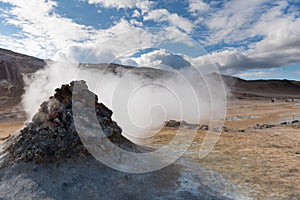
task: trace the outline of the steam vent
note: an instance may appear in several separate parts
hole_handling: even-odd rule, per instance
[[[97,126],[102,128],[103,132],[102,137],[106,137],[114,144],[125,150],[142,153],[151,150],[134,144],[121,135],[122,129],[111,119],[113,112],[104,105],[98,102],[97,96],[88,89],[85,81],[74,81],[55,90],[55,95],[50,97],[48,101],[42,103],[39,110],[33,118],[31,123],[26,124],[26,127],[7,140],[0,148],[0,199],[11,200],[36,199],[59,200],[70,199],[74,200],[89,199],[120,199],[124,200],[129,199],[212,199],[242,199],[236,191],[236,187],[225,180],[217,173],[201,167],[198,163],[182,157],[167,167],[156,171],[140,174],[122,172],[108,167],[93,157],[85,147],[76,130],[82,130],[93,131],[94,118],[98,121]],[[79,108],[83,113],[79,120],[82,120],[83,127],[77,127],[74,106]],[[86,130],[85,123],[90,124]],[[137,159],[131,162],[142,162]],[[74,101],[74,96],[80,97]],[[107,149],[102,153],[107,153]],[[76,92],[74,89],[76,84]]]
[[[125,143],[129,145],[134,145],[121,135],[122,130],[115,121],[111,120],[112,111],[103,104],[98,102],[98,96],[89,91],[85,81],[75,81],[70,83],[70,85],[62,85],[62,87],[55,90],[54,96],[50,97],[49,100],[42,103],[39,110],[32,119],[32,122],[27,124],[13,140],[6,150],[9,151],[11,160],[18,161],[23,161],[27,162],[32,161],[39,163],[58,162],[70,158],[76,158],[89,154],[82,143],[80,138],[76,131],[74,124],[72,112],[72,93],[75,83],[78,90],[80,99],[76,99],[76,106],[81,108],[90,113],[91,115],[96,113],[98,121],[105,135],[114,143]],[[94,104],[90,105],[91,99]]]

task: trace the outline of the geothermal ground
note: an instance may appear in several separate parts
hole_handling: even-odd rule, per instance
[[[198,151],[205,135],[205,130],[198,131],[196,138],[192,146],[186,154],[186,156],[194,160],[204,167],[219,173],[236,186],[237,192],[245,197],[251,197],[255,199],[298,199],[300,195],[300,141],[299,137],[300,131],[299,126],[283,123],[299,120],[300,114],[300,102],[286,102],[283,100],[278,100],[273,103],[267,98],[249,98],[229,101],[228,106],[225,128],[212,152],[204,159],[198,159]],[[12,135],[23,126],[23,121],[12,118],[2,117],[0,125],[0,134],[2,138]],[[176,128],[166,127],[156,136],[152,142],[157,146],[167,143],[176,133]],[[1,116],[7,113],[3,111]]]
[[[111,117],[113,112],[103,104],[98,102],[97,96],[89,90],[84,81],[75,81],[56,89],[55,94],[42,104],[30,123],[26,123],[24,128],[10,137],[6,135],[2,140],[6,140],[0,147],[0,199],[82,199],[212,199],[216,200],[223,199],[240,199],[248,198],[248,194],[242,194],[237,190],[237,186],[224,178],[218,173],[203,167],[195,160],[188,156],[184,156],[162,169],[139,174],[125,172],[129,167],[123,164],[124,158],[124,153],[117,153],[109,157],[109,161],[115,161],[122,171],[110,168],[98,161],[92,156],[93,152],[103,157],[115,150],[112,146],[116,145],[124,150],[137,153],[153,151],[153,149],[132,143],[121,135],[121,129]],[[131,163],[144,164],[148,166],[154,162],[146,162],[144,157],[135,158],[131,155],[125,159]],[[107,146],[103,142],[105,136],[113,145]],[[97,126],[101,125],[104,135],[100,136]],[[73,113],[79,109],[83,115],[77,116]],[[11,117],[5,114],[3,118],[8,122]],[[93,122],[93,110],[96,114],[96,122]],[[83,131],[79,138],[77,131]],[[14,128],[9,123],[7,127]],[[74,87],[81,88],[75,91]],[[86,151],[89,146],[91,151]]]
[[[83,147],[74,131],[70,120],[63,120],[70,114],[70,94],[63,93],[62,97],[57,98],[63,105],[60,120],[56,119],[56,113],[49,119],[44,118],[50,113],[44,105],[41,111],[33,109],[34,113],[39,112],[39,116],[45,119],[31,124],[25,124],[25,115],[24,108],[19,104],[26,85],[20,78],[25,74],[31,74],[45,65],[44,61],[0,49],[5,65],[1,65],[0,102],[0,153],[8,140],[16,142],[10,150],[11,156],[8,163],[5,155],[0,157],[0,199],[134,199],[266,199],[299,199],[300,195],[300,94],[300,82],[285,80],[248,81],[222,75],[223,80],[230,89],[232,95],[228,100],[226,121],[219,139],[211,152],[205,158],[200,159],[198,154],[208,129],[214,129],[202,122],[193,142],[185,155],[166,168],[152,173],[140,174],[131,174],[120,172],[105,166],[88,154],[83,157],[79,157],[83,151],[78,151],[71,155],[76,160],[66,158],[62,151],[56,151],[57,144],[65,148],[57,149],[62,150],[70,147],[70,141],[77,141],[75,147]],[[99,120],[107,125],[108,134],[113,142],[128,149],[147,150],[124,139],[116,125],[99,104]],[[161,131],[152,138],[140,142],[155,149],[167,144],[177,132],[178,122],[170,120]],[[143,78],[154,79],[163,75],[164,71],[145,68],[133,68],[114,64],[108,69],[114,74],[119,71],[130,70],[134,74]],[[58,163],[49,163],[45,161],[52,160],[54,154],[59,157]],[[15,134],[23,128],[23,137]],[[65,131],[65,124],[67,124],[70,131]],[[101,65],[93,65],[93,68],[101,68]],[[184,124],[188,131],[191,125]],[[171,148],[181,148],[180,144]],[[21,58],[23,65],[17,63]],[[116,135],[111,134],[113,129]],[[59,127],[60,132],[54,128]],[[42,162],[37,164],[32,161]],[[15,161],[21,159],[20,163]]]
[[[208,156],[203,159],[198,159],[198,152],[205,135],[205,131],[198,131],[194,144],[186,154],[197,160],[202,166],[218,172],[236,184],[240,186],[240,193],[246,194],[255,199],[298,199],[300,196],[300,137],[299,122],[293,126],[289,122],[293,121],[293,115],[295,121],[299,120],[300,112],[300,104],[293,102],[286,102],[282,100],[273,103],[268,99],[256,99],[251,98],[240,100],[233,100],[228,103],[228,110],[225,125],[225,129],[222,133],[214,149]],[[154,142],[158,144],[163,144],[166,138],[171,138],[176,131],[172,128],[166,128]],[[284,122],[288,122],[287,126]]]

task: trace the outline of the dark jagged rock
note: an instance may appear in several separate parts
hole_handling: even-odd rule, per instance
[[[300,122],[299,121],[297,122],[291,123],[291,127],[296,129],[300,129]]]
[[[233,133],[237,132],[241,133],[246,131],[243,129],[238,129],[230,128],[223,126],[223,131],[225,132],[229,132]]]
[[[267,129],[275,127],[277,125],[267,124],[257,124],[252,128],[257,129]]]
[[[107,138],[117,145],[125,144],[132,147],[136,146],[124,137],[121,135],[122,129],[118,126],[116,122],[111,119],[112,111],[103,104],[98,102],[98,96],[89,91],[85,81],[75,81],[68,85],[62,85],[61,88],[56,89],[54,96],[49,98],[49,100],[42,103],[39,110],[34,116],[31,123],[27,123],[25,128],[21,130],[19,134],[14,138],[12,138],[6,150],[10,152],[11,160],[18,161],[33,161],[37,163],[58,162],[70,158],[75,158],[82,155],[87,155],[89,153],[84,146],[75,128],[74,123],[72,106],[83,110],[87,113],[95,114],[102,129]],[[82,97],[76,99],[75,103],[72,101],[74,84],[76,84],[76,90],[77,96]],[[90,123],[91,116],[87,115],[85,118],[86,123]]]
[[[283,122],[281,123],[279,124],[281,125],[288,125],[288,122]]]
[[[207,125],[201,125],[199,128],[199,130],[209,130],[209,126]]]
[[[191,124],[183,120],[184,121],[169,120],[165,122],[164,125],[165,127],[174,128],[179,128],[180,126],[190,128],[194,128],[198,127],[198,124]]]
[[[168,120],[170,121],[166,121],[164,125],[165,127],[169,127],[176,128],[180,127],[180,122],[175,120]]]

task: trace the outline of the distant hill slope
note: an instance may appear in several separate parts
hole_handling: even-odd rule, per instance
[[[0,47],[0,96],[7,96],[20,97],[23,91],[24,85],[22,75],[27,74],[31,74],[44,67],[47,64],[44,60],[29,56],[13,52],[13,51],[2,49]],[[300,82],[296,81],[284,80],[244,80],[239,78],[223,75],[222,75],[224,82],[230,89],[234,97],[239,98],[252,96],[263,97],[293,98],[300,98]],[[135,74],[154,79],[168,73],[168,72],[161,70],[143,67],[139,68],[114,64],[110,64],[107,70],[111,72],[133,70]],[[101,69],[107,67],[107,64],[80,64],[84,67],[98,68]]]
[[[1,49],[0,47],[0,96],[13,96],[15,97],[21,95],[23,91],[24,83],[22,77],[25,74],[31,74],[42,68],[46,65],[45,61],[37,58],[21,54],[9,50]]]
[[[224,81],[228,86],[231,90],[232,94],[236,97],[247,97],[252,96],[263,97],[286,98],[300,98],[300,82],[296,81],[288,80],[244,80],[239,78],[228,76],[222,75]]]

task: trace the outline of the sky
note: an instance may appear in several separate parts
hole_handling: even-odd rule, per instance
[[[218,1],[196,0],[166,0],[162,1],[142,0],[22,0],[0,0],[0,47],[40,58],[56,60],[67,59],[74,59],[79,62],[100,63],[107,63],[114,62],[127,65],[152,67],[165,65],[180,68],[194,66],[200,69],[207,70],[213,65],[217,66],[221,73],[248,79],[289,79],[300,80],[300,0],[226,0]]]

